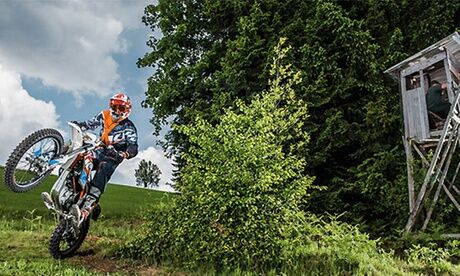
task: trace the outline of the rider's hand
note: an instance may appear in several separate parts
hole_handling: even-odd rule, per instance
[[[106,150],[106,155],[113,158],[114,159],[119,163],[123,161],[125,157],[125,153],[123,152],[119,152],[112,147],[110,149],[109,146]]]
[[[128,153],[126,152],[119,151],[117,156],[116,159],[118,162],[122,162],[124,159],[128,158]]]
[[[106,147],[105,152],[105,153],[107,156],[115,158],[118,154],[118,150],[117,152],[113,147],[108,146],[110,147]]]
[[[128,158],[129,156],[128,152],[121,152],[120,150],[119,154],[123,159],[123,160]]]

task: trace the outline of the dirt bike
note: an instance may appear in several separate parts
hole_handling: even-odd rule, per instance
[[[14,150],[10,155],[5,166],[5,184],[14,192],[26,192],[41,184],[44,180],[54,169],[59,168],[58,178],[51,189],[50,193],[42,193],[42,198],[46,207],[57,215],[58,223],[50,239],[49,250],[53,258],[62,259],[73,255],[83,242],[88,232],[90,224],[90,218],[86,219],[83,223],[79,224],[76,217],[71,211],[73,204],[81,207],[90,188],[91,174],[87,176],[83,169],[85,155],[92,150],[101,146],[96,135],[92,133],[84,131],[76,124],[69,122],[68,124],[71,128],[71,142],[65,145],[64,140],[60,132],[54,129],[44,129],[36,131],[24,139]],[[93,211],[91,217],[96,221],[101,210],[98,204]]]

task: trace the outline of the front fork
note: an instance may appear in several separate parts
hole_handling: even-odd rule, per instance
[[[90,181],[91,181],[91,172],[93,169],[93,161],[95,157],[95,153],[93,151],[89,151],[84,157],[83,163],[83,167],[79,180],[80,184],[83,188],[86,187],[87,182]]]

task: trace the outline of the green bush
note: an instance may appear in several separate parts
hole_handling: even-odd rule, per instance
[[[458,271],[454,273],[455,266],[450,263],[449,261],[451,254],[447,249],[438,247],[433,243],[427,246],[413,245],[410,249],[406,250],[408,261],[412,270],[420,272],[427,272],[435,275],[439,274],[444,275],[458,275]]]
[[[180,157],[187,163],[182,170],[176,187],[181,193],[169,204],[158,203],[147,215],[147,222],[134,241],[130,242],[121,250],[121,254],[157,263],[168,264],[196,271],[213,271],[243,274],[247,271],[268,274],[296,274],[300,273],[337,275],[342,273],[363,274],[378,272],[390,274],[400,274],[395,261],[389,253],[379,251],[376,241],[371,240],[356,227],[328,218],[319,218],[305,213],[299,208],[312,188],[312,178],[304,175],[306,160],[297,154],[309,139],[308,134],[302,131],[302,123],[307,115],[305,104],[295,96],[294,87],[300,80],[298,74],[293,73],[289,65],[283,65],[283,58],[289,49],[277,46],[271,72],[273,77],[269,90],[256,97],[248,105],[238,100],[234,110],[228,110],[216,126],[198,118],[191,126],[181,126],[178,130],[186,135],[191,143],[189,150]]]
[[[176,188],[182,193],[176,199],[174,205],[166,210],[162,208],[153,212],[150,219],[148,234],[144,237],[142,255],[151,257],[157,260],[164,258],[193,269],[202,264],[210,264],[218,270],[228,267],[255,268],[264,272],[284,264],[283,247],[298,235],[304,222],[303,213],[298,207],[306,196],[313,179],[303,174],[306,162],[303,157],[296,154],[306,143],[309,137],[301,128],[307,115],[305,104],[297,99],[293,88],[300,80],[299,73],[293,73],[289,65],[282,65],[282,59],[290,48],[281,48],[282,40],[276,50],[271,73],[273,77],[269,90],[254,98],[249,105],[237,100],[236,110],[228,110],[217,125],[212,125],[203,119],[198,118],[191,126],[180,126],[179,130],[187,136],[192,144],[189,150],[180,157],[187,163],[181,171],[181,176]]]

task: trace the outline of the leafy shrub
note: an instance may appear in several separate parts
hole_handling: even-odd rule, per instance
[[[341,223],[335,219],[319,218],[305,213],[298,208],[308,196],[308,191],[313,188],[311,178],[303,174],[307,160],[297,154],[309,139],[308,134],[302,131],[302,123],[307,115],[304,103],[296,98],[294,88],[300,76],[292,72],[290,66],[281,64],[289,48],[283,48],[279,45],[276,51],[271,73],[274,78],[269,90],[254,98],[249,105],[237,100],[236,110],[228,110],[216,126],[198,118],[193,125],[183,126],[178,129],[187,136],[191,143],[190,150],[181,156],[186,164],[181,171],[180,180],[176,187],[181,193],[168,205],[160,203],[147,215],[147,222],[134,241],[128,243],[121,252],[125,256],[141,258],[151,262],[166,263],[195,270],[243,273],[247,271],[272,274],[284,273],[291,274],[302,272],[333,275],[347,272],[355,274],[366,274],[378,271],[394,274],[399,271],[389,253],[380,252],[377,248],[377,241],[372,241],[356,227]]]
[[[306,162],[303,157],[296,154],[310,138],[301,128],[307,115],[305,103],[296,99],[293,87],[300,82],[300,73],[293,73],[289,65],[282,65],[282,59],[290,48],[281,48],[282,40],[276,50],[271,73],[274,78],[270,83],[270,89],[260,96],[256,96],[249,105],[240,101],[236,101],[236,110],[228,110],[217,125],[213,126],[203,119],[198,118],[191,126],[180,126],[179,130],[187,136],[192,144],[189,150],[181,156],[187,165],[181,170],[181,178],[176,188],[181,192],[174,205],[166,210],[162,208],[151,214],[148,233],[145,237],[142,255],[152,257],[158,260],[165,258],[189,267],[196,267],[200,264],[210,264],[218,269],[227,267],[256,268],[263,271],[281,265],[283,247],[297,235],[298,230],[303,224],[303,213],[299,208],[300,203],[306,196],[313,179],[303,174]]]
[[[428,272],[431,274],[448,274],[452,271],[453,265],[448,261],[451,255],[446,249],[437,247],[434,243],[428,246],[414,245],[408,250],[406,252],[410,266],[413,270],[423,272]]]

